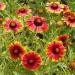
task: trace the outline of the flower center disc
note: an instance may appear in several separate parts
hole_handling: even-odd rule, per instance
[[[34,60],[29,60],[29,64],[33,64],[34,62]]]
[[[15,49],[14,52],[16,54],[20,51],[17,49]]]
[[[10,28],[12,29],[16,27],[16,24],[13,22],[10,23]]]
[[[28,12],[27,11],[27,10],[23,8],[19,10],[19,12],[24,13]]]
[[[51,8],[55,10],[56,9],[58,9],[58,5],[55,3],[54,2],[51,6]]]
[[[53,52],[56,54],[58,54],[59,53],[59,49],[57,47]]]
[[[35,18],[34,23],[36,26],[41,26],[42,24],[42,23],[41,19],[36,19]]]

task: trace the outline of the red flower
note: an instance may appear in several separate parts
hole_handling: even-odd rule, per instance
[[[58,40],[64,42],[68,40],[70,36],[71,35],[65,34],[64,35],[60,35],[58,36]]]
[[[6,5],[4,3],[0,2],[0,11],[5,9]]]
[[[54,41],[50,43],[49,43],[47,47],[47,55],[49,58],[50,59],[55,60],[53,61],[58,61],[59,59],[64,57],[65,47],[64,47],[62,42],[60,41]]]
[[[17,9],[16,13],[18,16],[22,16],[23,17],[28,15],[31,11],[29,8],[22,7],[22,8]]]
[[[70,10],[68,5],[63,4],[64,8],[63,6],[63,12],[66,12]]]
[[[23,27],[21,23],[17,20],[16,19],[12,20],[13,19],[7,19],[5,24],[4,27],[6,31],[10,32],[11,30],[15,32],[16,33],[20,31]]]
[[[41,59],[40,55],[34,52],[30,52],[26,54],[25,54],[22,59],[22,65],[26,68],[31,71],[38,69],[41,65]]]
[[[71,37],[70,36],[69,34],[65,34],[63,35],[59,35],[57,39],[60,41],[62,41],[64,46],[67,47],[67,46],[73,44],[67,40]]]
[[[75,13],[70,11],[66,12],[64,14],[64,23],[65,21],[67,25],[71,27],[75,27]]]
[[[58,2],[50,2],[52,3],[47,3],[47,10],[51,12],[52,13],[61,13],[62,11],[63,5]]]
[[[31,31],[35,31],[35,30],[40,33],[48,30],[48,24],[46,22],[45,18],[37,16],[35,16],[31,17],[27,22],[27,25]]]
[[[22,57],[22,54],[23,56],[25,52],[25,48],[21,45],[22,44],[16,41],[15,42],[9,45],[8,50],[12,59],[15,60]]]

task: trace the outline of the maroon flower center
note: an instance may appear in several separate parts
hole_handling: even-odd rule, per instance
[[[15,22],[11,22],[10,25],[11,30],[12,29],[16,28],[16,26],[17,26]]]
[[[73,16],[74,17],[69,17],[69,19],[68,19],[71,23],[75,22],[75,17]]]
[[[42,26],[42,22],[40,18],[36,19],[34,21],[35,26]]]
[[[14,54],[18,54],[19,55],[21,51],[22,50],[20,46],[16,46],[12,49],[15,49],[13,50]]]
[[[58,54],[60,50],[59,51],[59,46],[55,44],[55,41],[53,47],[53,52],[54,54]]]
[[[19,10],[19,12],[24,13],[28,12],[27,11],[25,8],[23,8]]]
[[[56,47],[53,51],[54,54],[58,54],[59,53],[59,49],[57,48]]]
[[[53,3],[50,7],[55,10],[58,9],[58,4],[54,3]]]
[[[15,49],[14,52],[16,54],[20,53],[19,52],[19,49]]]
[[[32,65],[33,63],[34,65],[34,61],[35,60],[32,59],[28,60],[28,64]]]

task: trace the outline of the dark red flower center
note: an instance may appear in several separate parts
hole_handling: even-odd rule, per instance
[[[36,19],[34,21],[35,26],[42,26],[42,22],[40,18]]]
[[[25,8],[21,8],[19,11],[19,12],[24,13],[28,12],[27,11]]]
[[[68,20],[73,23],[74,21],[75,23],[75,16],[71,16],[73,17],[69,17]]]
[[[28,64],[33,65],[35,61],[33,59],[29,59],[28,62]]]
[[[19,55],[20,53],[21,48],[19,46],[18,48],[14,48],[13,52],[15,53],[13,54]]]
[[[15,45],[12,50],[15,55],[19,55],[23,52],[21,50],[23,49],[19,46]]]
[[[14,52],[15,54],[19,53],[19,49],[15,49]]]
[[[50,7],[55,10],[58,9],[58,4],[54,3],[53,3]]]
[[[33,64],[34,62],[34,60],[29,60],[29,64]]]
[[[54,54],[58,54],[59,52],[59,48],[55,48],[53,51]]]
[[[16,28],[16,26],[17,26],[15,22],[11,22],[10,25],[11,30],[12,29]]]
[[[53,50],[52,48],[54,54],[58,54],[60,50],[59,51],[59,46],[55,44],[57,43],[54,42],[53,46]]]

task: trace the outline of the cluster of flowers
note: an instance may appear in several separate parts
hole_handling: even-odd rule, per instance
[[[29,70],[33,71],[34,70],[40,67],[42,63],[42,58],[39,54],[34,51],[27,52],[26,48],[23,46],[22,45],[20,42],[16,41],[14,42],[8,46],[8,50],[10,54],[10,55],[13,60],[20,59],[23,66]],[[68,40],[70,37],[70,35],[66,34],[62,35],[59,35],[56,40],[53,41],[48,43],[47,47],[46,48],[46,54],[48,58],[49,59],[54,61],[58,61],[59,59],[63,59],[65,54],[66,49],[66,45],[69,44]],[[71,11],[67,5],[61,4],[58,2],[50,2],[52,3],[47,3],[47,4],[46,8],[48,12],[58,14],[63,13],[63,19],[66,24],[71,27],[75,27],[75,13]],[[49,27],[47,23],[45,18],[43,17],[37,16],[33,16],[31,17],[28,19],[27,19],[26,23],[28,28],[29,28],[30,31],[40,33],[47,31],[48,31]],[[4,25],[4,30],[8,32],[13,31],[14,33],[18,33],[19,31],[23,29],[23,25],[22,24],[19,20],[15,19],[6,18],[6,21]],[[29,6],[28,8],[23,7],[18,9],[17,8],[16,15],[23,17],[26,16],[30,13],[31,13],[31,9],[30,11]],[[0,11],[3,11],[5,9],[6,5],[4,3],[0,2]]]

